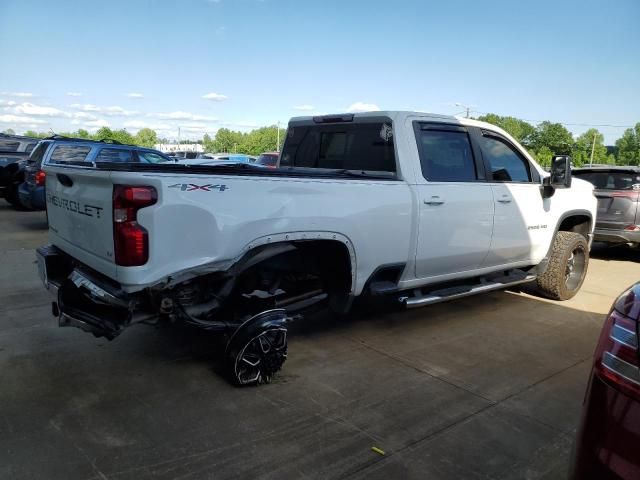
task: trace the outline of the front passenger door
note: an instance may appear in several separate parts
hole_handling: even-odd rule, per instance
[[[522,153],[506,138],[495,132],[484,130],[476,137],[480,145],[489,182],[493,193],[495,208],[493,236],[489,253],[483,265],[487,267],[526,262],[537,263],[545,254],[555,225],[550,225],[549,200],[542,197],[539,174]]]

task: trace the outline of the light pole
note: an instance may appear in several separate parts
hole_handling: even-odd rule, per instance
[[[596,138],[596,134],[594,131],[591,154],[590,159],[590,166],[594,165],[593,164],[594,151],[595,147]]]
[[[455,105],[455,106],[464,108],[466,111],[466,118],[469,118],[471,106],[472,107],[476,106],[474,105],[467,105],[460,103],[456,102]]]

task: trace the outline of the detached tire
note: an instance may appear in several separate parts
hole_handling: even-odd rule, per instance
[[[231,382],[238,386],[255,385],[270,383],[275,373],[280,370],[287,357],[287,315],[285,310],[278,309],[263,312],[248,319],[233,333],[227,345],[225,355],[225,371]]]
[[[538,277],[537,282],[538,288],[545,297],[555,300],[567,300],[573,297],[579,290],[582,285],[587,271],[589,259],[589,252],[587,240],[580,234],[572,232],[561,231],[556,234],[549,260],[548,266],[544,274]]]

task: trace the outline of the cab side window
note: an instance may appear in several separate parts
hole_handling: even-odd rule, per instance
[[[108,148],[104,148],[100,150],[100,151],[95,160],[95,162],[107,162],[124,163],[128,163],[132,162],[132,154],[131,150]]]
[[[480,140],[482,152],[486,162],[490,168],[490,181],[497,182],[531,182],[531,175],[529,163],[525,158],[510,145],[500,138],[486,135],[483,135]]]
[[[472,182],[478,180],[473,152],[467,131],[460,130],[451,130],[421,129],[418,134],[418,146],[420,154],[421,167],[424,178],[431,182]]]

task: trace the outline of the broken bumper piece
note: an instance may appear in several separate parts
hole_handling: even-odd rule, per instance
[[[66,254],[53,246],[45,246],[37,249],[36,254],[39,275],[45,287],[54,296],[55,300],[52,304],[52,314],[58,318],[59,326],[73,326],[93,334],[98,337],[105,337],[111,340],[120,334],[132,321],[133,302],[126,293],[119,291],[116,285],[76,266]]]

